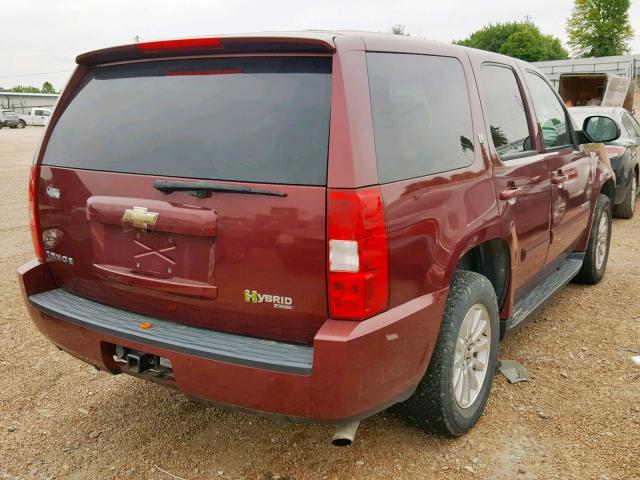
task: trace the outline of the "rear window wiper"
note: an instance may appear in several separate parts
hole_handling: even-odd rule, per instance
[[[170,194],[177,191],[188,191],[200,198],[206,198],[213,192],[275,196],[282,197],[286,197],[288,193],[264,189],[260,189],[244,186],[236,186],[203,182],[166,181],[162,180],[158,180],[154,182],[154,187],[158,190],[166,194]]]

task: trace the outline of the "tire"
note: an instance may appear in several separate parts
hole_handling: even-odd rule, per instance
[[[634,169],[634,171],[631,180],[629,190],[625,198],[621,204],[615,205],[613,207],[613,215],[618,218],[628,219],[632,218],[634,214],[637,195],[638,182],[637,173]]]
[[[22,129],[26,127],[26,122],[24,120],[20,120],[17,126],[17,128]]]
[[[586,284],[597,284],[603,277],[605,272],[608,259],[611,235],[612,215],[611,201],[606,195],[600,194],[594,212],[593,222],[585,256],[581,269],[574,279],[575,281]]]
[[[499,343],[499,323],[497,299],[493,287],[487,278],[475,272],[460,270],[454,274],[438,337],[427,372],[419,384],[413,396],[403,403],[396,406],[394,410],[412,424],[431,433],[452,437],[460,436],[468,431],[476,424],[483,412],[488,398],[495,373]],[[463,327],[466,318],[473,323],[474,315],[485,316],[486,328],[477,338],[485,342],[475,343],[483,350],[474,353],[471,349],[471,357],[479,361],[484,360],[486,366],[480,381],[474,374],[480,370],[472,369],[479,389],[470,389],[470,396],[464,397],[465,371],[464,362],[470,350],[465,350],[459,342],[460,338],[466,336]],[[466,376],[467,385],[471,385],[468,381],[472,377]],[[453,377],[457,373],[457,381]]]

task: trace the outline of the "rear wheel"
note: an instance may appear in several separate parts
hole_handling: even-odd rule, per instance
[[[613,213],[615,217],[621,218],[628,219],[632,218],[634,214],[637,195],[638,181],[637,177],[637,173],[634,171],[632,176],[628,193],[624,200],[621,204],[614,205],[613,209]]]
[[[605,272],[608,258],[611,234],[612,214],[611,201],[606,195],[600,194],[595,209],[593,223],[585,256],[581,269],[575,278],[576,281],[588,284],[596,284],[601,280]]]
[[[18,128],[22,129],[26,127],[26,122],[24,120],[20,120],[17,126],[17,128]]]
[[[397,411],[415,425],[430,432],[447,436],[458,436],[464,434],[476,424],[484,409],[495,373],[499,341],[498,308],[494,289],[487,278],[477,273],[468,271],[458,271],[454,275],[437,342],[426,374],[410,399],[396,407]]]

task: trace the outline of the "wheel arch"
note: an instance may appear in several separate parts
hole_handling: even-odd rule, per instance
[[[615,198],[615,192],[616,184],[614,179],[609,177],[601,187],[599,193],[601,193],[607,196],[611,201],[612,205],[613,205]]]
[[[507,241],[503,238],[495,237],[481,242],[466,249],[459,258],[453,271],[464,270],[472,271],[480,274],[486,277],[491,283],[495,291],[498,302],[498,307],[500,311],[509,298],[509,290],[511,279],[511,254],[510,247]]]

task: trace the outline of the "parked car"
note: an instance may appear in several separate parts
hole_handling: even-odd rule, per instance
[[[2,110],[0,113],[0,128],[5,127],[13,128],[17,128],[19,123],[19,119],[17,114],[10,110]]]
[[[27,114],[19,114],[19,121],[18,128],[24,128],[28,125],[33,126],[44,126],[48,124],[49,119],[51,115],[51,110],[44,108],[31,108]]]
[[[176,387],[188,396],[242,409],[338,425],[333,443],[349,444],[360,420],[401,401],[398,410],[428,431],[456,437],[471,429],[484,410],[496,367],[499,339],[515,331],[571,279],[594,285],[604,276],[608,258],[615,179],[610,164],[582,151],[564,104],[542,74],[533,65],[494,53],[386,34],[304,32],[161,41],[109,48],[79,55],[78,67],[59,101],[30,174],[31,229],[37,258],[18,269],[22,290],[36,327],[61,349],[105,371],[130,374]],[[586,141],[613,141],[612,134]],[[584,120],[608,122],[609,118],[596,116]]]
[[[613,210],[614,216],[622,218],[632,218],[635,208],[640,177],[640,159],[638,154],[640,143],[640,125],[631,113],[624,108],[602,107],[573,107],[568,110],[580,126],[587,117],[595,115],[610,118],[614,123],[608,122],[604,123],[595,119],[589,126],[593,131],[611,128],[613,133],[619,133],[618,139],[607,144],[611,163],[616,176],[616,187]]]

